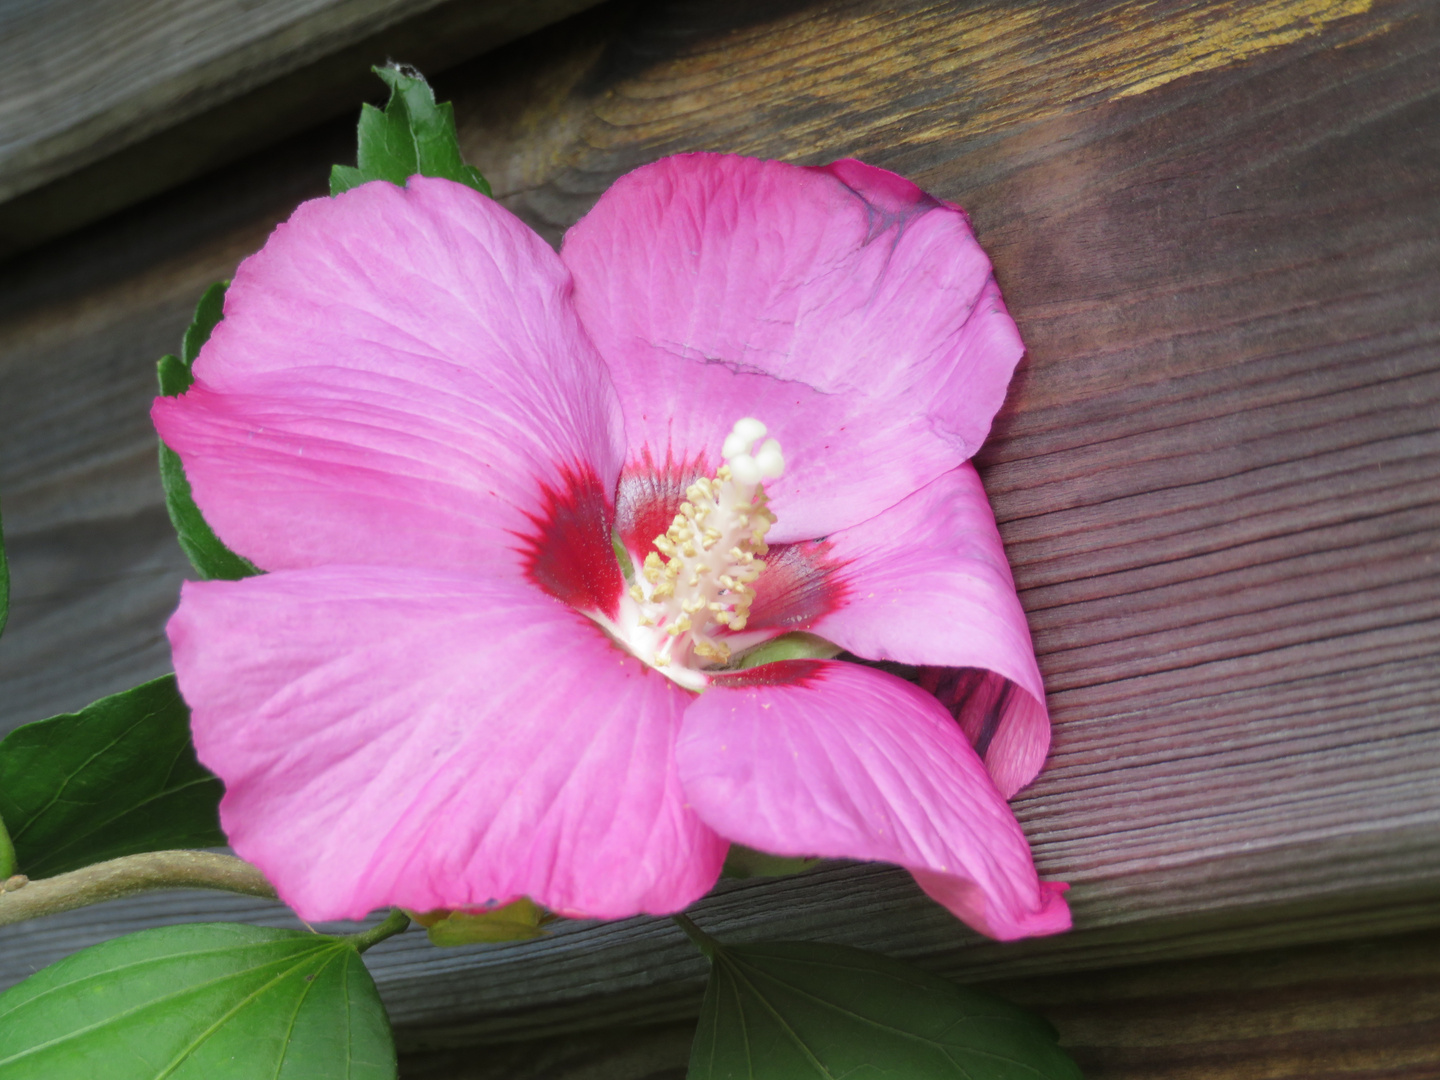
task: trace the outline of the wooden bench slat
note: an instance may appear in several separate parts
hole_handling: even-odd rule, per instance
[[[311,0],[173,0],[161,4],[132,0],[52,0],[14,5],[0,12],[0,259],[92,221],[308,127],[320,119],[354,109],[356,100],[383,96],[368,69],[391,58],[436,70],[508,42],[590,6],[595,0]]]

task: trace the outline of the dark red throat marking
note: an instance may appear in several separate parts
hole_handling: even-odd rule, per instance
[[[802,686],[822,678],[827,665],[835,662],[810,659],[794,659],[773,662],[735,672],[714,675],[712,681],[715,686],[730,689],[763,686]]]
[[[698,479],[713,474],[699,455],[688,461],[678,462],[667,452],[664,465],[657,465],[649,447],[642,450],[638,461],[632,461],[622,472],[617,489],[616,506],[617,527],[621,541],[630,552],[647,553],[656,537],[666,533],[685,498],[685,490]]]
[[[536,532],[522,537],[526,571],[531,580],[548,594],[579,610],[599,612],[613,619],[618,616],[623,579],[611,542],[612,506],[600,479],[589,466],[562,468],[557,487],[543,487],[544,508],[539,515],[529,515]]]
[[[836,610],[844,601],[849,589],[842,571],[844,564],[830,556],[831,545],[824,540],[774,545],[765,559],[766,569],[755,582],[756,594],[747,624],[752,629],[808,630],[823,616]]]

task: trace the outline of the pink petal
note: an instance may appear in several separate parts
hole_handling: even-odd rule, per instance
[[[684,789],[699,815],[726,839],[778,855],[840,857],[891,862],[909,868],[926,890],[970,926],[1001,940],[1058,932],[1070,926],[1068,910],[1056,887],[1039,882],[1023,833],[968,742],[936,699],[906,682],[868,667],[836,661],[787,661],[754,668],[711,686],[686,712],[677,754]]]
[[[198,504],[222,540],[267,570],[343,562],[458,568],[526,558],[526,538],[556,501],[585,501],[573,488],[593,488],[607,507],[621,461],[619,413],[605,367],[573,314],[569,275],[552,250],[500,205],[460,184],[416,176],[405,190],[386,183],[369,183],[338,197],[305,203],[240,267],[226,297],[225,316],[195,364],[197,383],[186,396],[156,401],[152,415],[163,439],[181,455]],[[609,551],[608,522],[594,527]]]
[[[984,439],[1023,347],[963,212],[927,196],[899,176],[852,161],[817,170],[734,156],[693,154],[668,158],[622,177],[567,235],[561,256],[575,277],[577,311],[610,367],[625,412],[631,471],[650,459],[719,465],[719,445],[737,418],[753,415],[768,424],[783,445],[788,471],[770,490],[779,519],[770,536],[776,542],[816,537],[868,518],[969,457]]]
[[[279,572],[238,582],[188,583],[168,629],[182,692],[191,706],[198,755],[227,784],[221,820],[236,851],[259,866],[304,919],[354,918],[385,904],[415,909],[478,908],[524,895],[560,913],[607,918],[677,911],[707,891],[718,875],[726,846],[685,804],[674,761],[676,732],[691,695],[618,648],[591,621],[531,588],[432,571],[368,567],[333,567]]]
[[[979,668],[920,667],[918,685],[935,695],[954,717],[981,758],[1000,790],[1009,798],[1031,782],[1042,768],[1050,744],[1050,722],[1044,701],[1019,688],[1017,684],[992,671]]]
[[[866,659],[992,672],[1009,682],[1003,685],[982,677],[945,681],[932,672],[930,689],[941,692],[979,748],[998,786],[1008,797],[1036,776],[1049,748],[1050,728],[1043,686],[1026,620],[987,498],[975,469],[967,462],[869,521],[829,536],[809,575],[817,581],[810,591],[827,595],[828,611],[803,626]]]

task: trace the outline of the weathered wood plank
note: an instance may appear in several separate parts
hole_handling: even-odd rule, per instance
[[[1046,874],[1071,880],[1078,930],[1064,937],[1001,947],[960,930],[894,870],[833,866],[787,881],[725,885],[696,917],[736,937],[811,936],[877,947],[968,978],[1063,971],[1430,926],[1440,920],[1440,722],[1440,441],[1440,328],[1434,304],[1440,277],[1440,15],[1427,3],[1169,3],[855,4],[611,4],[454,73],[441,89],[454,97],[468,151],[514,210],[555,238],[619,172],[665,152],[711,147],[814,162],[856,153],[969,207],[1031,350],[981,462],[1030,618],[1057,728],[1051,764],[1016,806]],[[323,192],[324,167],[348,150],[346,125],[333,125],[44,251],[0,280],[0,486],[15,550],[13,623],[0,647],[0,727],[70,707],[165,669],[161,624],[184,565],[165,535],[147,420],[152,357],[171,346],[197,293],[258,243],[297,198]],[[703,969],[681,936],[664,922],[632,920],[607,926],[568,926],[546,942],[439,953],[408,936],[372,952],[387,1003],[412,1047],[687,1016]],[[272,920],[275,910],[227,898],[154,900],[4,934],[0,977],[12,979],[92,937],[174,914]]]
[[[377,93],[368,68],[392,57],[436,70],[503,44],[590,6],[595,0],[261,0],[240,4],[218,0],[170,0],[164,4],[126,0],[62,0],[6,5],[0,12],[0,258],[86,223],[346,110]]]
[[[1429,1080],[1440,1072],[1440,936],[1433,932],[1292,950],[1263,950],[1250,954],[982,984],[984,988],[1035,1010],[1055,1024],[1063,1044],[1091,1080],[1352,1080],[1381,1076],[1395,1080]],[[694,1026],[683,1022],[405,1056],[401,1062],[401,1077],[413,1080],[684,1080]]]

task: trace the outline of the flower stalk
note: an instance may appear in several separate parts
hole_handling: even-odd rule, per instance
[[[693,921],[683,914],[677,913],[671,916],[672,920],[691,940],[707,959],[713,962],[718,944],[715,940],[699,928]]]
[[[350,941],[361,954],[380,942],[405,931],[409,928],[411,920],[408,914],[399,908],[392,908],[388,917],[383,922],[372,928],[349,937]]]

